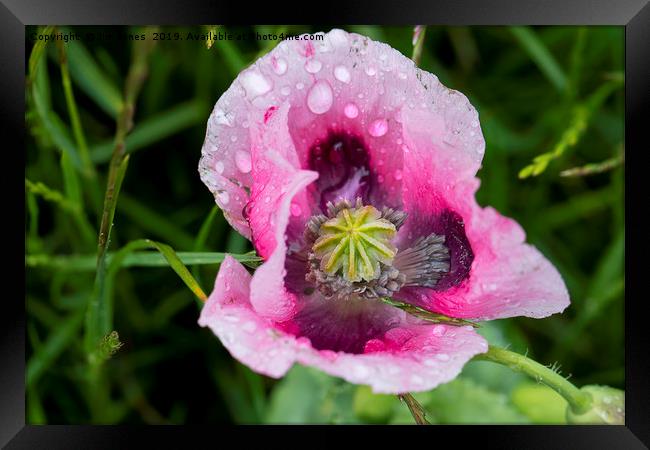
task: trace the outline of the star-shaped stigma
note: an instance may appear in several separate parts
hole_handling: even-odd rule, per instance
[[[357,203],[357,207],[343,208],[332,218],[321,224],[318,237],[314,244],[312,249],[316,257],[320,259],[320,267],[322,271],[330,275],[340,274],[344,279],[351,282],[370,281],[378,278],[381,273],[380,263],[390,265],[398,250],[391,242],[396,233],[396,226],[390,221],[382,217],[382,213],[372,206],[368,205],[364,206]]]

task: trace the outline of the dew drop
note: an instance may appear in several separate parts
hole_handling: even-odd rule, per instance
[[[359,110],[357,106],[353,103],[347,103],[344,108],[344,112],[345,116],[351,119],[353,119],[357,117],[359,113]]]
[[[280,90],[281,94],[285,96],[288,96],[290,93],[290,87],[288,86],[283,86]]]
[[[365,71],[368,76],[374,76],[376,73],[376,69],[374,67],[370,66],[368,67],[367,67]]]
[[[447,361],[450,359],[449,355],[444,353],[441,353],[436,355],[436,358],[441,361]]]
[[[278,75],[282,75],[286,73],[288,66],[287,61],[283,58],[279,57],[281,58],[273,59],[272,58],[272,63],[274,72]]]
[[[224,165],[222,161],[217,161],[215,164],[215,168],[218,173],[221,174],[224,172]]]
[[[334,75],[336,79],[342,82],[348,84],[351,80],[351,75],[349,71],[345,66],[341,65],[335,67],[334,71]]]
[[[267,93],[272,89],[272,82],[269,80],[257,70],[249,70],[240,75],[240,80],[245,90],[248,97],[252,99]]]
[[[217,194],[217,196],[220,201],[223,205],[227,205],[229,201],[229,196],[228,192],[224,191],[221,192]]]
[[[403,175],[401,170],[397,170],[394,172],[394,176],[395,180],[401,180]]]
[[[313,74],[317,73],[321,70],[322,66],[322,64],[319,60],[313,59],[309,59],[305,64],[304,69],[308,72]]]
[[[233,125],[233,120],[234,118],[232,113],[227,113],[220,109],[216,109],[214,113],[214,117],[217,124],[226,125],[232,127]]]
[[[298,82],[296,85],[296,87],[298,90],[302,90],[304,88],[304,84],[302,82]]]
[[[309,91],[307,98],[307,106],[314,114],[322,114],[326,112],[331,108],[333,101],[333,93],[329,83],[325,80],[320,80],[314,84]]]
[[[235,155],[235,162],[238,169],[243,173],[247,173],[251,172],[252,168],[252,163],[250,153],[240,150],[238,150]]]
[[[388,129],[388,122],[384,119],[375,119],[369,126],[368,131],[371,136],[376,137],[380,137],[386,134]]]
[[[292,203],[290,209],[291,214],[294,216],[300,216],[301,212],[302,214],[302,210],[301,208],[298,204]]]

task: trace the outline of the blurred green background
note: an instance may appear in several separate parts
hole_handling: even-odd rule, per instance
[[[111,357],[110,345],[100,348],[100,363],[92,365],[84,341],[84,313],[94,293],[97,238],[115,129],[134,42],[121,39],[59,42],[37,47],[29,35],[42,29],[27,27],[27,59],[38,49],[26,68],[26,203],[25,212],[27,368],[27,419],[28,423],[413,423],[407,408],[393,396],[379,396],[311,369],[296,366],[284,379],[274,380],[255,374],[234,360],[210,331],[197,326],[198,303],[179,277],[159,258],[159,267],[129,266],[115,273],[112,324],[123,345]],[[478,200],[519,221],[531,242],[558,267],[570,291],[572,304],[563,314],[540,320],[521,318],[484,323],[480,331],[491,342],[528,355],[544,364],[553,364],[577,386],[589,383],[624,388],[623,317],[624,279],[623,141],[624,113],[623,78],[624,36],[623,27],[427,27],[420,67],[436,74],[444,85],[463,92],[478,110],[486,143]],[[149,56],[149,74],[135,103],[134,127],[126,142],[126,151],[131,155],[115,214],[110,250],[114,253],[132,240],[148,238],[163,242],[180,252],[247,252],[253,248],[226,224],[209,191],[200,181],[197,170],[207,119],[215,102],[243,68],[276,45],[277,41],[217,41],[208,49],[205,41],[158,41]],[[417,394],[432,423],[564,423],[564,400],[551,390],[490,362],[470,362],[456,380],[428,393]],[[412,27],[338,26],[387,43],[411,57]],[[296,34],[330,30],[329,26],[260,26],[218,28],[222,31]],[[189,267],[204,290],[211,292],[218,264]],[[141,28],[56,27],[56,32],[142,33]],[[207,27],[161,27],[163,33],[207,32]],[[70,104],[77,108],[79,124],[70,113]]]

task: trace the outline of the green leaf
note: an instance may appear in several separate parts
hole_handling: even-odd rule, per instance
[[[357,386],[354,396],[353,403],[354,412],[358,418],[365,422],[378,424],[387,422],[393,414],[396,405],[399,401],[396,396],[383,394],[374,394],[369,386]]]
[[[309,423],[314,424],[349,423],[357,423],[358,421],[353,414],[353,396],[354,386],[314,369],[296,365],[289,372],[276,386],[271,395],[265,422],[273,424]]]
[[[566,412],[568,404],[566,400],[554,390],[547,386],[530,382],[524,382],[515,388],[511,395],[512,403],[526,416],[534,423],[539,424],[566,424]]]
[[[511,424],[526,423],[530,421],[513,406],[506,395],[492,391],[469,379],[458,378],[451,382],[443,385],[430,392],[428,398],[424,401],[423,405],[429,413],[427,417],[432,416],[438,423],[447,424]]]

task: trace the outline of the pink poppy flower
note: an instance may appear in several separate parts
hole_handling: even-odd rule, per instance
[[[455,318],[485,320],[524,315],[539,318],[562,311],[570,302],[560,274],[538,250],[525,243],[525,233],[516,222],[476,203],[477,177],[485,146],[476,111],[462,93],[444,87],[434,75],[416,68],[412,61],[387,45],[340,29],[303,38],[283,42],[242,72],[217,102],[208,123],[199,172],[230,224],[252,242],[264,262],[252,275],[230,256],[221,265],[213,291],[200,316],[199,325],[210,327],[234,357],[259,373],[280,378],[295,363],[313,366],[350,382],[370,385],[375,392],[394,393],[429,390],[456,377],[469,358],[487,350],[487,342],[470,327],[428,323],[380,300],[391,298]]]

